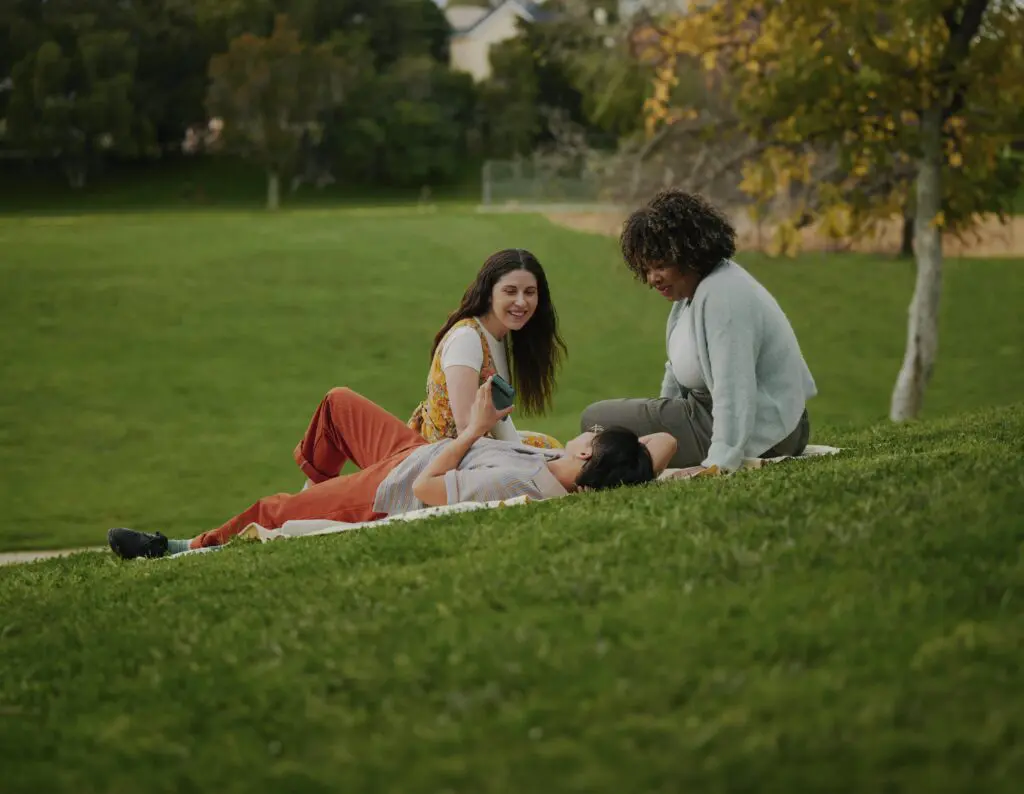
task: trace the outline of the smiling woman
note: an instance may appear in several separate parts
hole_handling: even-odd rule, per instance
[[[667,357],[660,396],[656,399],[610,399],[588,406],[580,420],[583,430],[595,425],[626,427],[639,434],[669,431],[679,444],[671,465],[696,475],[705,470],[725,472],[738,470],[745,458],[800,455],[809,441],[809,425],[805,403],[818,391],[788,318],[771,294],[751,275],[731,259],[735,252],[735,230],[726,217],[701,197],[676,190],[666,190],[631,215],[624,224],[620,242],[626,264],[635,276],[672,303],[666,334]]]
[[[465,293],[457,310],[453,311],[434,339],[425,399],[415,410],[408,424],[430,442],[458,436],[466,427],[475,394],[482,383],[496,373],[517,388],[516,406],[531,414],[542,414],[550,407],[558,367],[566,348],[558,329],[558,320],[544,270],[534,255],[523,249],[505,249],[490,256]],[[559,441],[545,434],[517,430],[510,416],[498,424],[491,435],[500,440],[516,441],[543,448],[562,447]]]

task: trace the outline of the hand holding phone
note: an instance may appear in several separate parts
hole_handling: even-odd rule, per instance
[[[512,410],[511,403],[500,409],[496,406],[495,397],[495,390],[490,379],[482,384],[479,388],[471,410],[469,432],[479,438],[490,432],[498,422],[508,416]],[[501,387],[497,387],[504,400],[505,393]]]
[[[495,408],[500,411],[513,405],[514,403],[515,391],[513,387],[499,375],[496,374],[491,377],[491,384],[492,398]]]

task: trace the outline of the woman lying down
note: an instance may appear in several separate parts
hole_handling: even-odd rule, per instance
[[[190,539],[169,539],[159,532],[149,533],[123,528],[109,529],[108,541],[112,551],[123,559],[152,558],[226,543],[252,523],[274,530],[291,520],[320,519],[352,523],[376,520],[429,506],[508,499],[524,495],[539,500],[560,497],[577,490],[598,490],[648,482],[660,475],[676,451],[677,441],[666,432],[641,437],[629,430],[614,429],[583,433],[565,444],[565,449],[546,449],[484,437],[514,408],[496,409],[492,397],[491,377],[478,388],[466,429],[455,438],[429,443],[400,419],[348,388],[333,388],[320,403],[303,438],[294,451],[295,460],[312,484],[297,494],[277,494],[263,498],[221,526]],[[340,470],[350,460],[361,470],[341,477]]]

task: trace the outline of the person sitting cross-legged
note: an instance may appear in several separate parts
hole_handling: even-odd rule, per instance
[[[623,259],[633,275],[670,302],[665,341],[667,355],[659,398],[619,398],[602,400],[587,407],[579,419],[583,428],[616,425],[639,433],[670,432],[679,443],[671,464],[674,478],[735,472],[743,467],[746,459],[800,456],[811,438],[807,404],[818,391],[788,316],[768,290],[734,260],[737,233],[728,216],[701,196],[670,188],[659,193],[648,204],[632,213],[623,224],[620,242]]]
[[[303,438],[294,451],[295,461],[313,484],[296,494],[281,493],[263,498],[216,529],[187,540],[169,539],[159,532],[147,533],[125,528],[109,529],[108,544],[123,559],[159,557],[191,549],[222,545],[253,523],[268,529],[279,528],[289,520],[322,519],[353,523],[376,520],[429,506],[508,499],[523,495],[538,499],[556,498],[577,490],[597,490],[652,481],[664,469],[676,451],[676,440],[665,432],[642,437],[629,430],[613,429],[581,434],[560,449],[545,449],[485,437],[497,423],[514,409],[495,409],[489,377],[477,390],[468,425],[456,438],[429,443],[402,421],[373,402],[347,388],[332,389],[320,403]],[[341,477],[340,470],[350,459],[361,471]]]

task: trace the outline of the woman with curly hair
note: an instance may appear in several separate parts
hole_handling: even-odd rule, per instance
[[[627,219],[619,239],[625,263],[635,276],[672,303],[666,330],[667,358],[659,399],[610,399],[590,405],[580,418],[583,428],[621,426],[642,435],[666,430],[677,439],[678,447],[670,466],[685,469],[684,477],[705,471],[724,473],[738,470],[746,458],[801,454],[809,441],[809,426],[805,402],[817,394],[815,384],[788,319],[772,295],[734,260],[736,231],[723,214],[699,196],[674,189],[663,191]]]
[[[429,442],[457,437],[467,426],[473,401],[480,385],[496,373],[516,388],[515,402],[517,413],[542,414],[550,407],[555,385],[556,371],[567,349],[558,329],[558,320],[544,270],[535,256],[525,249],[506,249],[489,256],[457,307],[434,337],[425,400],[417,406],[408,424]],[[518,430],[508,416],[491,431],[494,438],[545,448],[560,448],[562,443],[543,433]]]

